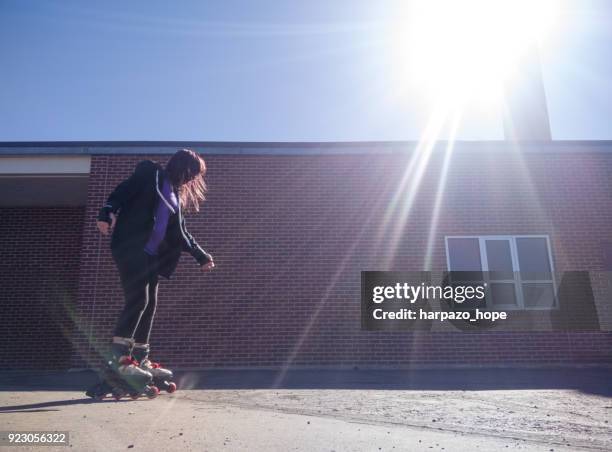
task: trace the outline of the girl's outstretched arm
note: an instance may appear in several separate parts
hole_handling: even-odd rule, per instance
[[[203,268],[207,270],[214,268],[213,257],[208,253],[202,249],[193,237],[186,228],[185,219],[186,218],[182,217],[180,226],[186,240],[183,245],[183,250],[189,252]]]

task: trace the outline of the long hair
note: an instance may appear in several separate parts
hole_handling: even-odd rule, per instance
[[[186,211],[199,211],[199,204],[204,201],[207,188],[204,178],[206,171],[206,166],[205,162],[198,154],[191,150],[187,149],[183,149],[176,152],[170,159],[166,165],[165,170],[170,182],[177,189],[180,204],[182,209]]]

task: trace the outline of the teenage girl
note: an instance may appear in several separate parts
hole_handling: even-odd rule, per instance
[[[204,179],[206,168],[204,160],[192,150],[182,149],[173,155],[164,168],[150,159],[139,162],[133,174],[116,187],[100,210],[97,221],[97,227],[102,234],[107,235],[112,232],[111,247],[112,255],[118,271],[125,298],[125,305],[117,321],[111,346],[113,367],[122,375],[128,377],[148,377],[171,379],[172,372],[149,360],[149,339],[157,302],[158,275],[169,278],[176,268],[182,251],[190,252],[205,273],[215,267],[212,256],[203,250],[186,229],[183,212],[190,210],[198,211],[200,203],[205,200],[206,186]]]

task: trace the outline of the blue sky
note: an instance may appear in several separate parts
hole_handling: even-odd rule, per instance
[[[427,121],[429,104],[417,96],[396,96],[400,87],[384,50],[389,44],[384,35],[385,22],[393,20],[398,1],[343,0],[277,1],[107,1],[103,2],[0,0],[0,141],[43,140],[191,140],[214,141],[307,141],[418,140]],[[541,55],[547,96],[554,139],[612,139],[612,2],[601,0],[565,0],[554,38]],[[496,109],[470,108],[458,134],[460,139],[502,139],[502,124]]]

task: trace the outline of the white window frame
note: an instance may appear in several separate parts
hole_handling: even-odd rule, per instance
[[[482,271],[488,273],[488,261],[486,253],[486,240],[505,240],[509,241],[514,275],[514,281],[510,280],[494,280],[494,282],[505,282],[509,283],[514,282],[517,302],[516,306],[511,305],[497,306],[505,310],[553,310],[558,309],[558,298],[553,259],[549,235],[456,235],[451,236],[445,236],[445,247],[447,263],[447,269],[451,272],[450,260],[450,256],[448,243],[449,239],[478,239]],[[515,240],[524,238],[538,238],[546,240],[547,249],[551,274],[551,279],[545,280],[523,280],[520,273],[517,245]],[[552,284],[553,290],[554,304],[550,307],[526,307],[524,304],[523,287],[523,283],[543,283]]]

